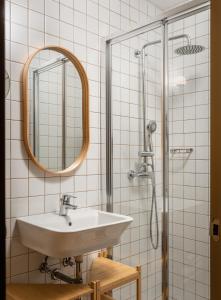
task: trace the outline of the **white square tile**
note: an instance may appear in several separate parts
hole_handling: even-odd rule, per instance
[[[62,177],[61,180],[61,192],[64,193],[72,193],[73,195],[74,189],[74,180],[72,176],[70,177]]]
[[[18,44],[20,43],[11,42],[11,59],[16,62],[21,63],[25,63],[26,60],[28,56],[27,47],[26,45]]]
[[[45,213],[51,212],[58,211],[59,207],[59,196],[58,194],[56,195],[46,195],[45,198]]]
[[[61,0],[60,3],[65,5],[73,9],[74,3],[74,1],[72,0]]]
[[[19,274],[11,277],[11,282],[14,283],[19,284],[17,283],[21,284],[19,283],[23,284],[27,284],[28,282],[28,273],[22,273],[24,274]]]
[[[11,201],[11,217],[19,217],[28,215],[28,198],[26,197],[24,198],[12,198]]]
[[[44,195],[45,189],[44,190],[45,186],[44,179],[42,178],[32,177],[34,178],[29,178],[29,196],[35,196]]]
[[[28,176],[28,161],[26,160],[11,160],[11,177],[14,178],[27,178]]]
[[[11,118],[14,120],[16,120],[20,121],[21,119],[21,103],[17,101],[13,101],[11,105]]]
[[[88,0],[87,3],[87,14],[92,17],[98,19],[98,7],[97,3],[93,2],[90,0]]]
[[[27,24],[27,10],[26,8],[19,5],[13,4],[12,2],[11,7],[11,21],[16,23],[19,24],[26,26]]]
[[[74,35],[73,30],[73,26],[63,22],[60,22],[60,33],[64,39],[66,39],[70,41],[73,41]]]
[[[33,197],[29,197],[29,215],[40,214],[44,213],[44,196],[35,196]]]
[[[82,13],[86,13],[86,0],[78,1],[79,0],[74,0],[74,9],[75,9],[82,12]]]
[[[87,25],[86,19],[86,15],[76,10],[75,12],[74,10],[74,27],[78,27],[83,29],[86,30],[86,23]]]
[[[11,182],[11,196],[12,198],[23,197],[27,197],[28,195],[28,179],[12,179]]]
[[[27,44],[28,37],[27,28],[23,26],[17,24],[13,24],[12,22],[11,29],[11,39],[13,42],[17,42],[25,45]]]
[[[11,81],[11,100],[20,101],[21,94],[20,89],[20,83],[17,81]],[[14,102],[11,102],[11,107],[15,106],[14,105]]]
[[[72,9],[69,7],[61,5],[60,8],[60,17],[62,21],[73,25],[74,23],[74,13],[73,9]]]
[[[29,10],[29,28],[30,28],[40,31],[44,31],[44,15],[35,11]]]
[[[45,179],[45,193],[46,195],[51,194],[56,194],[60,193],[60,178],[56,177],[49,177]]]
[[[37,0],[39,1],[33,0],[29,0],[29,6],[31,10],[33,10],[37,11],[41,13],[44,13],[44,0]]]
[[[28,255],[18,255],[20,256],[16,256],[12,258],[11,259],[11,274],[12,276],[24,273],[28,271]]]
[[[29,45],[32,47],[36,48],[40,48],[44,46],[44,36],[43,32],[40,32],[36,30],[29,30]]]
[[[75,190],[76,192],[81,191],[85,191],[86,189],[86,183],[87,185],[86,181],[87,177],[85,176],[75,176],[74,180],[75,182]]]
[[[59,18],[59,4],[55,1],[51,0],[47,0],[46,2],[45,0],[45,13],[46,15],[54,18],[57,19]]]
[[[56,19],[46,16],[45,19],[45,29],[46,33],[51,35],[58,36],[59,34],[59,23]]]
[[[27,159],[27,155],[25,151],[23,143],[19,140],[11,140],[11,158],[14,159]]]

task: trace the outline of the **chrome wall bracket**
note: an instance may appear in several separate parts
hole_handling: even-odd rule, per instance
[[[193,152],[195,150],[192,148],[172,148],[171,150],[170,148],[170,153],[173,154],[189,154]]]

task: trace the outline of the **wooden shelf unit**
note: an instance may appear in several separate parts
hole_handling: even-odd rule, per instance
[[[141,269],[140,265],[135,268],[126,265],[112,260],[101,256],[100,256],[94,260],[92,264],[89,276],[89,281],[98,281],[100,284],[100,294],[102,295],[111,291],[116,288],[120,287],[128,283],[136,282],[136,299],[141,300]]]
[[[97,300],[99,287],[99,282],[93,282],[89,285],[80,284],[76,285],[62,284],[8,284],[6,292],[6,299],[9,300],[66,300],[71,300],[78,299],[83,296],[90,295],[92,300]]]
[[[90,284],[78,284],[74,285],[64,284],[7,284],[7,300],[52,300],[71,300],[78,299],[89,294],[92,300],[114,300],[109,293],[114,289],[132,282],[136,282],[136,299],[141,300],[141,270],[140,265],[134,268],[112,260],[105,257],[102,253],[100,256],[93,261],[89,275]]]

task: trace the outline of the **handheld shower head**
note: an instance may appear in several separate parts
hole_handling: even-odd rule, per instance
[[[147,125],[147,128],[148,132],[152,134],[152,133],[156,131],[157,127],[157,125],[156,121],[152,120],[151,119]]]

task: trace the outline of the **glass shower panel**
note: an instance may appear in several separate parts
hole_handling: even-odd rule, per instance
[[[188,44],[187,38],[180,38],[169,42],[169,137],[170,160],[169,183],[170,190],[169,209],[169,284],[169,299],[195,299],[200,300],[209,298],[209,289],[210,285],[209,278],[209,211],[209,166],[210,162],[209,155],[210,146],[209,141],[210,136],[209,129],[210,118],[209,79],[209,47],[210,43],[209,22],[209,11],[205,11],[169,24],[169,38],[179,35],[187,34],[193,47],[185,48],[179,48]],[[183,55],[179,55],[175,52],[176,48],[182,50]],[[190,49],[199,53],[190,54]],[[199,45],[205,47],[200,49]]]
[[[162,299],[162,261],[161,238],[162,190],[161,133],[161,120],[162,52],[162,28],[160,27],[143,34],[112,45],[111,53],[112,75],[111,93],[112,109],[113,159],[113,211],[132,216],[134,220],[131,226],[124,234],[120,244],[114,247],[113,251],[114,259],[130,265],[142,265],[142,299]],[[153,210],[152,225],[152,239],[155,246],[157,243],[157,222],[159,227],[158,248],[154,249],[151,243],[150,232],[151,206],[153,199],[153,187],[156,183],[156,195],[158,222],[156,221],[155,206]],[[115,299],[134,299],[136,290],[134,285],[129,285],[115,292]],[[152,139],[154,157],[142,157],[139,153],[144,151],[144,131],[147,144],[147,149],[150,153],[150,143]],[[157,127],[152,136],[143,125],[144,110],[146,111],[145,126],[149,125],[150,120],[156,121]],[[143,52],[143,68],[142,64],[142,48],[147,42],[159,41],[157,43],[146,47]],[[148,172],[153,177],[137,176],[142,172]],[[136,176],[129,179],[128,174],[131,169]],[[142,105],[145,100],[145,107]]]

